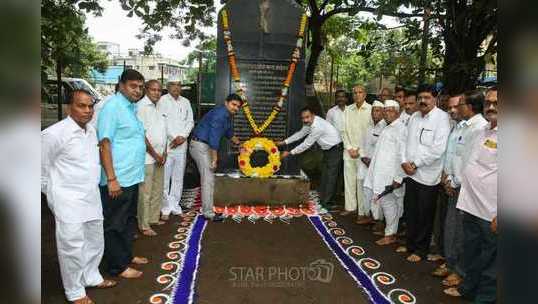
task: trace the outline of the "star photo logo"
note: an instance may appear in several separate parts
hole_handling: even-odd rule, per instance
[[[334,264],[323,259],[318,259],[306,265],[282,266],[283,265],[274,266],[238,266],[230,267],[228,280],[232,283],[232,287],[264,288],[291,287],[304,287],[307,282],[313,282],[330,283],[332,279],[334,271]]]

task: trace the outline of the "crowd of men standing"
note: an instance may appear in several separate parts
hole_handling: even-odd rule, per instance
[[[336,91],[336,105],[328,111],[326,120],[307,107],[300,111],[303,129],[276,144],[283,147],[307,137],[300,145],[281,153],[281,158],[300,154],[317,142],[323,151],[320,193],[322,212],[337,210],[336,199],[338,177],[343,169],[345,203],[341,216],[356,214],[358,225],[373,225],[375,233],[384,236],[375,243],[384,246],[398,242],[398,236],[405,236],[405,246],[398,247],[396,251],[409,253],[407,260],[414,263],[429,258],[434,227],[439,226],[442,236],[434,241],[441,249],[438,256],[447,261],[432,273],[444,278],[445,292],[451,296],[471,298],[480,303],[493,303],[496,297],[497,201],[497,89],[491,88],[484,94],[478,90],[452,95],[444,105],[432,86],[420,86],[415,93],[397,87],[394,95],[386,88],[372,104],[367,103],[365,86],[353,86],[351,105],[344,90]],[[224,136],[237,146],[241,142],[233,135],[232,118],[240,109],[242,97],[232,94],[206,114],[195,127],[190,102],[181,95],[181,83],[171,80],[167,86],[168,94],[162,96],[161,83],[155,80],[146,81],[136,70],[125,70],[121,76],[116,93],[95,106],[91,94],[83,90],[74,90],[69,99],[69,117],[42,131],[42,190],[55,217],[57,246],[62,279],[67,299],[78,304],[94,303],[85,293],[85,287],[108,288],[116,286],[116,281],[103,279],[98,267],[103,258],[106,273],[128,279],[138,278],[143,275],[135,266],[149,263],[147,258],[133,255],[133,245],[137,227],[141,234],[149,237],[157,235],[151,226],[164,224],[171,216],[182,214],[181,199],[188,149],[200,172],[203,216],[214,221],[222,221],[222,216],[213,212],[213,186],[220,142]],[[436,224],[436,211],[442,215]]]
[[[156,236],[152,226],[164,224],[171,214],[178,215],[183,212],[180,204],[187,153],[187,139],[194,126],[193,114],[190,102],[181,95],[181,84],[173,79],[167,84],[168,94],[161,96],[162,90],[160,82],[153,80],[146,81],[138,71],[128,69],[123,72],[118,83],[116,94],[111,95],[94,107],[94,100],[89,92],[75,89],[69,97],[68,116],[42,132],[42,190],[55,217],[56,237],[61,275],[67,300],[76,303],[94,303],[85,293],[86,287],[107,288],[116,286],[116,281],[104,279],[97,268],[103,259],[103,268],[108,274],[129,279],[139,278],[143,273],[134,267],[150,262],[147,258],[133,255],[133,241],[137,237],[136,226],[144,236]]]
[[[399,236],[403,237],[404,246],[399,246],[395,251],[407,253],[407,261],[415,263],[424,259],[446,261],[431,273],[443,279],[442,284],[447,287],[444,292],[450,296],[474,299],[475,303],[494,303],[496,299],[497,223],[497,90],[494,86],[485,91],[473,90],[441,97],[433,86],[421,85],[416,92],[397,87],[394,96],[386,87],[371,105],[366,102],[366,88],[358,84],[352,91],[353,102],[347,106],[347,92],[339,90],[335,94],[336,105],[327,112],[327,120],[339,133],[344,146],[342,157],[345,201],[341,215],[356,214],[358,225],[372,225],[374,233],[383,236],[376,243],[381,246],[397,243]],[[329,189],[325,185],[320,189],[323,208],[333,211],[338,209],[334,201],[336,185]],[[316,130],[314,126],[308,126],[310,131],[302,131],[302,135],[308,136],[305,142],[317,141],[324,150],[322,143],[333,136]],[[432,252],[432,244],[437,244],[437,255]],[[317,116],[313,121],[323,119]]]

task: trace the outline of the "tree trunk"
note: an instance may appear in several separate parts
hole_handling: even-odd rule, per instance
[[[306,70],[305,81],[307,86],[312,86],[314,82],[314,77],[316,68],[321,54],[324,48],[322,44],[321,29],[322,24],[318,21],[312,18],[309,24],[311,36],[311,42],[310,51],[311,49],[310,57],[307,64]]]
[[[57,117],[60,122],[63,118],[63,109],[62,90],[62,76],[61,78],[62,70],[62,63],[59,57],[56,61],[56,68],[57,88]]]

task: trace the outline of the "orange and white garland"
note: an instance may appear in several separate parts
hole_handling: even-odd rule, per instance
[[[247,101],[246,95],[241,85],[240,74],[237,65],[236,57],[232,43],[231,30],[230,32],[228,14],[227,9],[222,9],[221,13],[224,39],[227,48],[228,60],[234,87],[238,95],[242,97],[243,101],[242,108],[248,121],[256,136],[259,136],[273,121],[282,109],[284,102],[288,95],[289,88],[297,65],[300,58],[301,50],[304,40],[304,34],[307,22],[307,18],[306,13],[302,15],[298,32],[296,45],[292,53],[291,61],[281,91],[276,103],[267,119],[259,127],[254,119],[252,112]]]

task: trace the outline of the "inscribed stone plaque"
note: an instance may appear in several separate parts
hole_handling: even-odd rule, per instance
[[[303,9],[292,0],[229,0],[223,8],[227,10],[229,17],[229,24],[241,79],[244,84],[249,104],[256,122],[260,126],[268,116],[278,97],[291,59],[291,54],[297,42],[297,34]],[[262,135],[275,140],[281,140],[300,129],[302,125],[299,111],[305,104],[304,82],[305,78],[304,47],[300,59],[297,65],[283,110]],[[217,65],[216,100],[217,104],[223,103],[227,95],[234,92],[232,86],[226,48],[223,39],[221,17],[219,13],[217,43]],[[226,144],[224,148],[219,151],[219,172],[227,172],[238,168],[237,163],[237,150]],[[234,133],[243,140],[253,137],[253,133],[242,111],[234,117]],[[292,157],[285,159],[278,174],[292,175],[300,173],[296,158]]]

